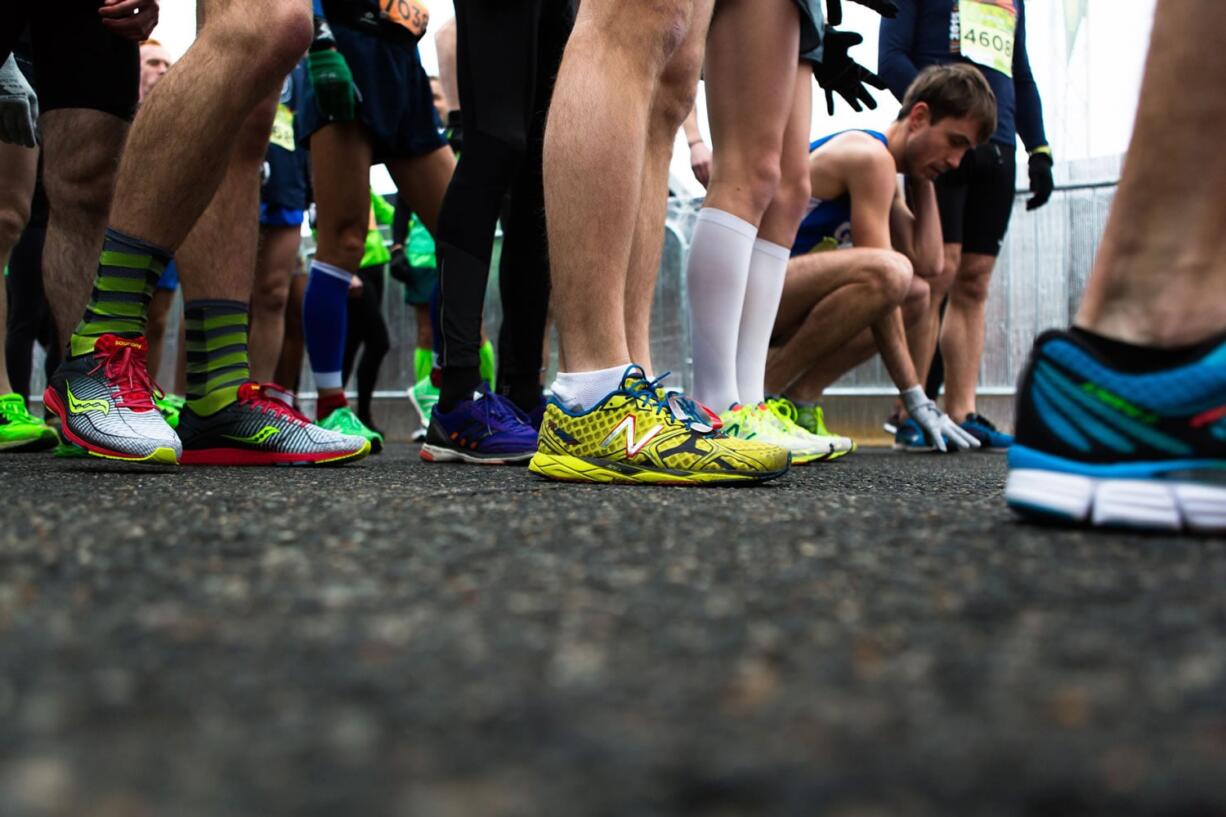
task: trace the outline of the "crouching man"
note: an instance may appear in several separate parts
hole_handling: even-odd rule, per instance
[[[811,144],[809,167],[812,201],[793,248],[774,329],[766,376],[767,393],[780,395],[796,407],[797,421],[814,433],[827,434],[818,402],[827,386],[877,352],[899,390],[916,433],[911,448],[922,450],[978,447],[978,443],[925,396],[908,345],[908,329],[918,323],[928,307],[929,281],[939,275],[943,265],[942,238],[933,179],[958,166],[967,150],[988,140],[996,126],[996,100],[983,75],[970,65],[952,64],[924,69],[907,91],[898,118],[883,131],[847,130],[820,139]],[[905,176],[901,188],[896,176]]]

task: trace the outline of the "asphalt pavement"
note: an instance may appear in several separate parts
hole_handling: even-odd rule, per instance
[[[416,816],[443,817],[830,815],[837,817],[989,815],[1226,815],[1226,540],[1065,530],[1019,524],[1003,505],[1004,458],[985,454],[942,456],[862,451],[838,463],[806,467],[761,488],[703,489],[574,486],[545,483],[521,468],[425,465],[409,445],[392,445],[386,454],[344,469],[189,469],[146,471],[18,454],[0,460],[0,817]]]

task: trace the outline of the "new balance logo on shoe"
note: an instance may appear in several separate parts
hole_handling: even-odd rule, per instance
[[[607,447],[621,434],[625,434],[626,453],[628,458],[634,457],[645,447],[665,428],[660,423],[648,430],[641,439],[636,439],[637,434],[636,427],[636,417],[630,413],[601,441],[601,447]]]

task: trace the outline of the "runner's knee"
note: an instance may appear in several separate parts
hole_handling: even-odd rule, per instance
[[[659,126],[671,135],[680,127],[694,106],[698,80],[701,70],[704,49],[702,43],[687,43],[674,52],[663,73],[657,93],[654,109]]]
[[[0,207],[0,247],[5,247],[11,249],[16,246],[21,237],[30,216],[30,207],[27,202],[23,207],[21,203],[15,202],[11,206]]]
[[[951,295],[960,299],[980,303],[985,302],[989,296],[992,268],[992,264],[978,264],[968,268],[964,265],[955,278],[951,290]]]
[[[902,254],[891,251],[881,251],[872,262],[870,268],[872,285],[879,294],[883,302],[892,308],[901,304],[907,296],[913,276],[913,269],[910,261]]]

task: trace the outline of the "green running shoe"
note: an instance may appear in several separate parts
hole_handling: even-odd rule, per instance
[[[89,453],[86,449],[69,442],[60,442],[55,448],[52,453],[53,457],[67,459],[80,459],[89,457]]]
[[[177,428],[180,420],[180,414],[186,403],[186,398],[178,395],[166,394],[159,398],[155,393],[154,398],[154,403],[158,410],[171,428]]]
[[[822,437],[828,437],[835,441],[833,453],[828,459],[837,459],[855,451],[856,443],[848,438],[832,434],[825,425],[823,409],[818,404],[797,404],[786,398],[771,398],[769,401],[775,408],[788,416],[799,426],[810,433]]]
[[[58,442],[58,437],[53,429],[30,414],[22,396],[15,393],[0,395],[0,450],[11,451],[41,451],[54,447]]]
[[[413,441],[424,440],[430,421],[432,412],[439,399],[439,388],[433,383],[430,373],[416,382],[409,390],[409,399],[418,413],[421,421],[420,430],[413,435]]]
[[[347,405],[333,411],[326,417],[316,422],[319,427],[344,435],[362,437],[370,442],[370,449],[372,454],[377,454],[383,449],[384,441],[382,434],[367,427]]]

